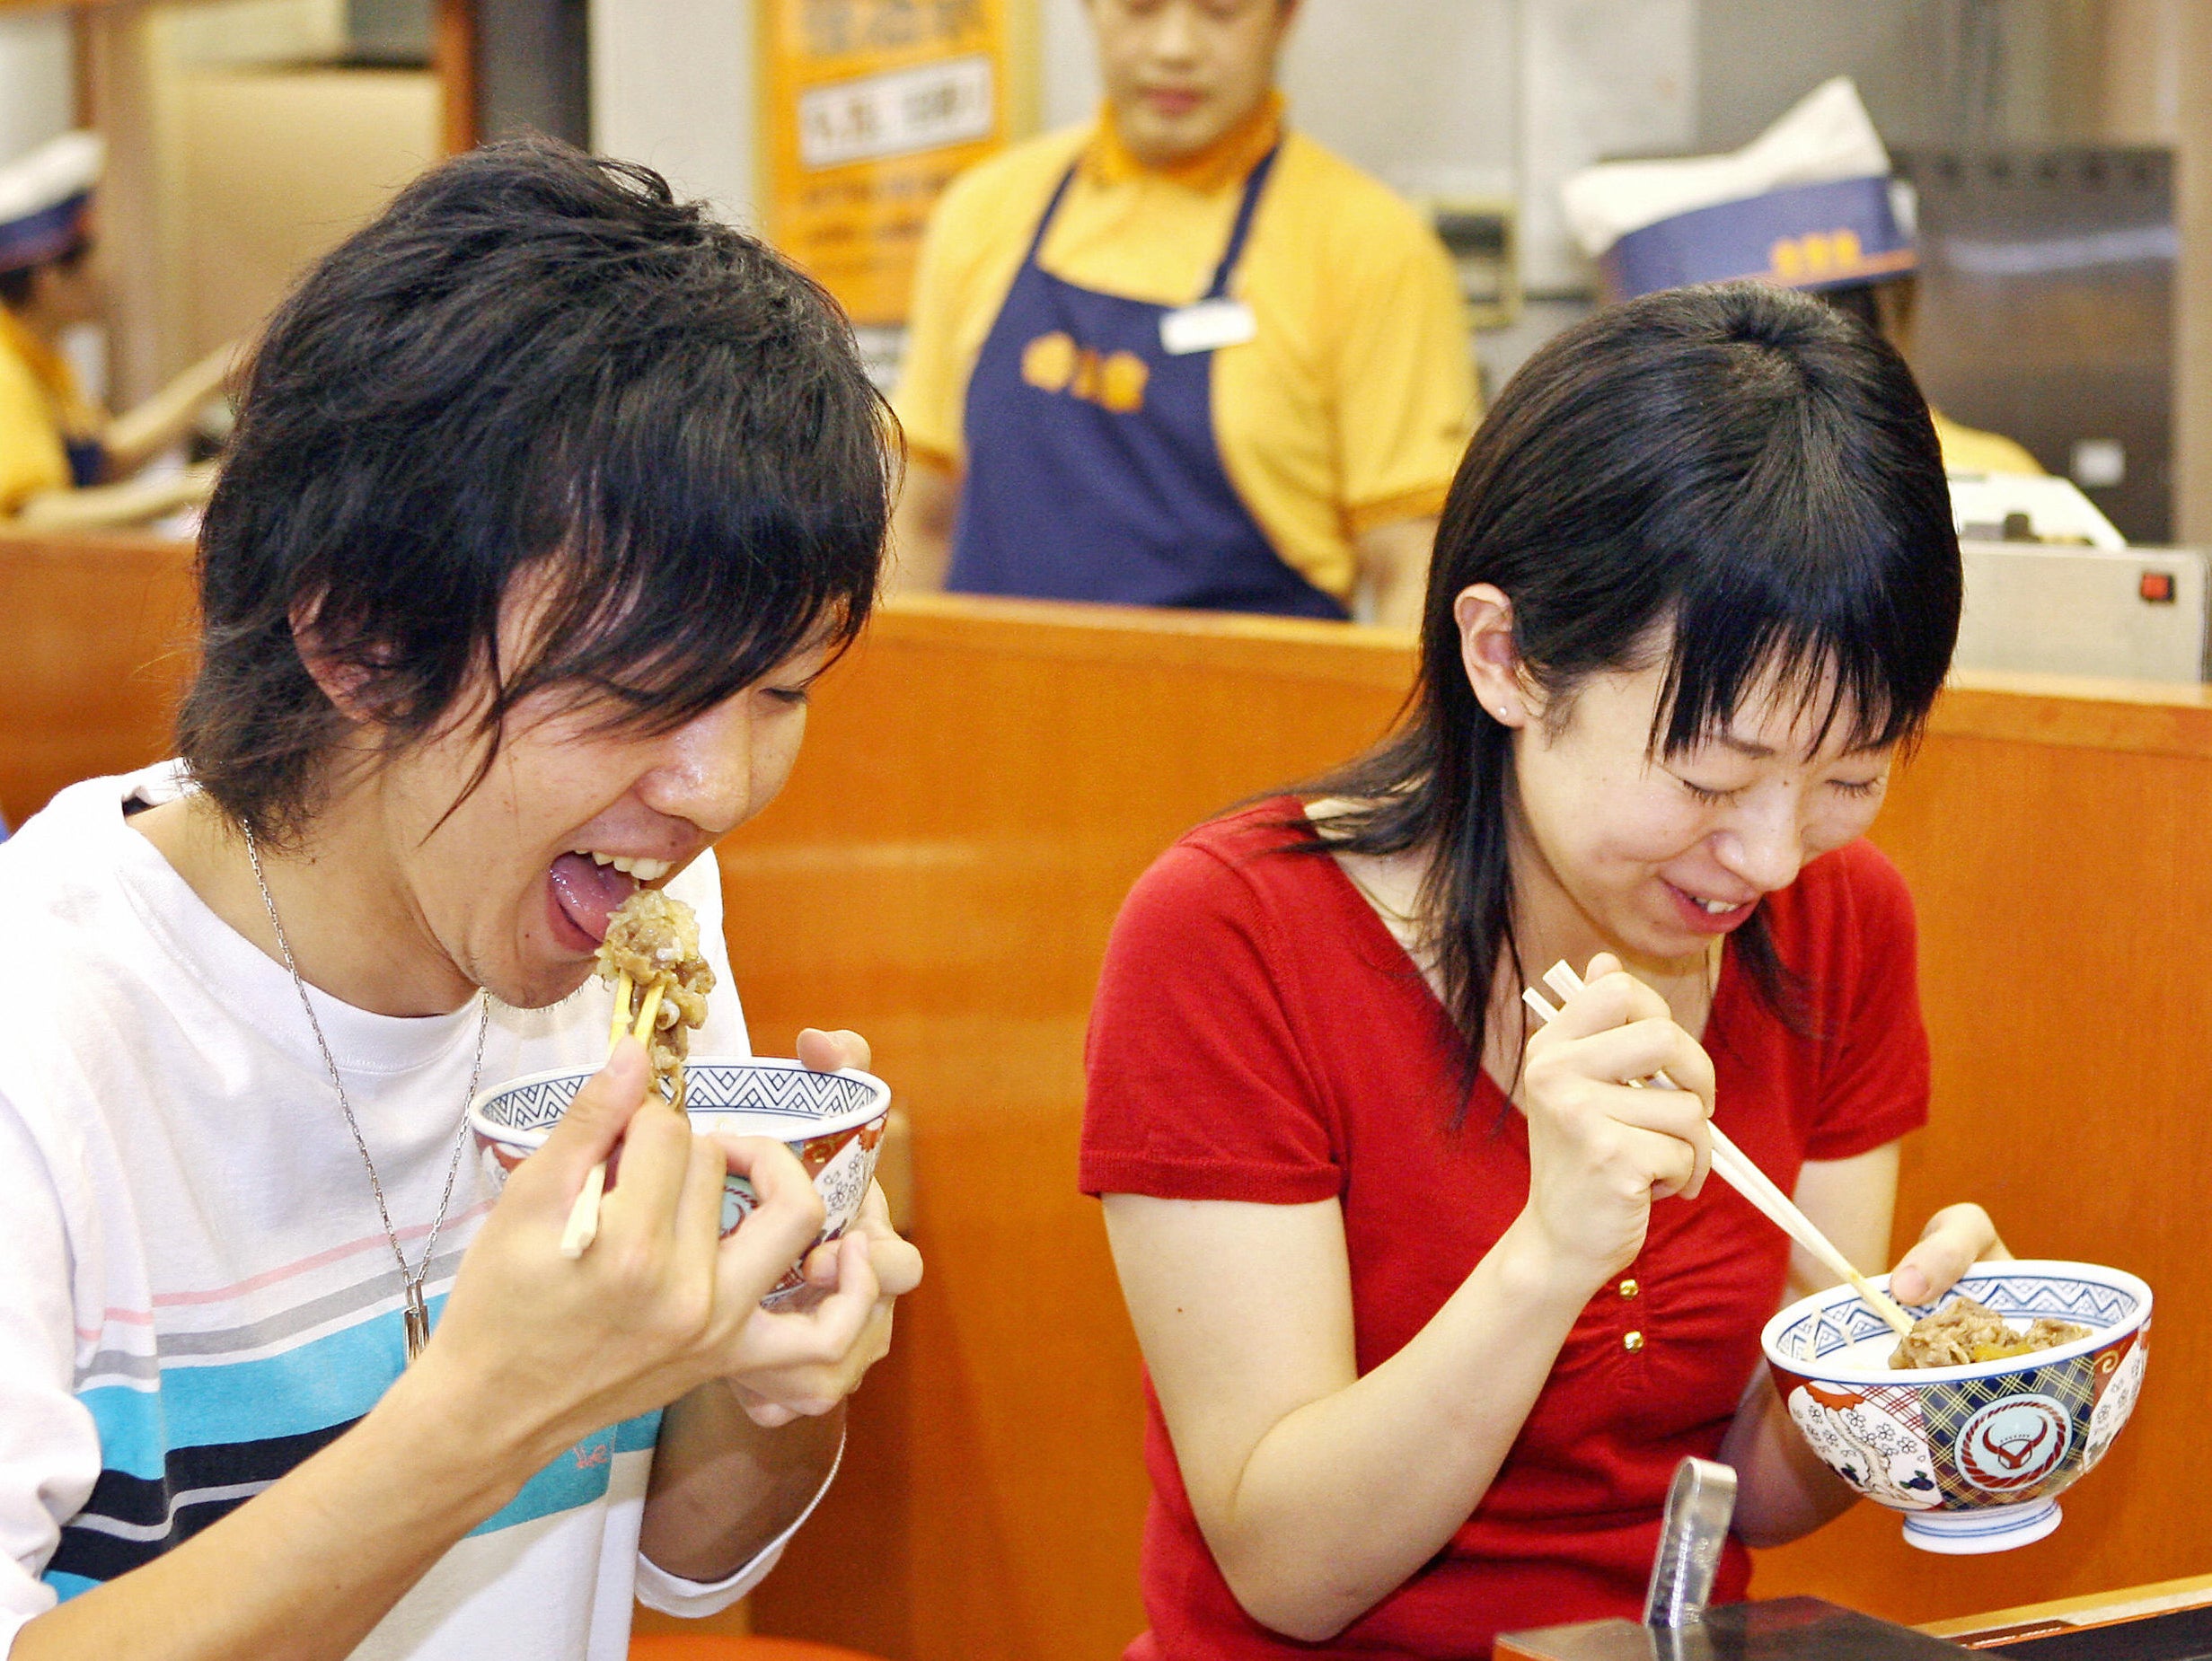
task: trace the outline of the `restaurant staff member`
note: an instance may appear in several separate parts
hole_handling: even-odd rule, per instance
[[[63,331],[98,316],[100,294],[91,265],[93,193],[101,168],[102,145],[95,135],[79,132],[61,136],[0,170],[0,520],[42,529],[93,528],[146,522],[204,501],[213,481],[212,463],[159,478],[132,479],[128,476],[187,435],[207,405],[220,393],[233,355],[227,347],[201,360],[142,406],[112,420],[84,395],[58,345]]]
[[[1096,122],[1018,145],[956,180],[936,211],[921,262],[907,359],[895,399],[912,455],[894,527],[895,583],[916,588],[1342,618],[1364,585],[1377,621],[1414,622],[1436,519],[1476,404],[1463,312],[1450,259],[1430,229],[1387,189],[1286,126],[1273,70],[1298,0],[1088,0],[1106,93]]]
[[[1686,284],[1750,278],[1817,293],[1912,356],[1917,259],[1914,228],[1900,209],[1889,155],[1850,78],[1837,76],[1813,91],[1745,148],[1725,155],[1599,164],[1573,176],[1564,188],[1568,220],[1587,253],[1598,259],[1606,297],[1617,300]],[[1966,426],[1930,409],[1948,474],[2043,473],[2029,451],[2007,436]]]

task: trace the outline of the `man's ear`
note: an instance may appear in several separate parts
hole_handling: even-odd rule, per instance
[[[376,717],[364,693],[372,672],[366,665],[335,659],[324,647],[318,622],[323,597],[319,594],[296,601],[287,617],[295,648],[314,682],[343,716],[358,725],[372,724]]]
[[[1460,592],[1454,601],[1453,613],[1460,636],[1462,666],[1477,701],[1500,725],[1517,729],[1529,725],[1541,712],[1533,707],[1537,696],[1526,678],[1514,632],[1513,602],[1494,584],[1476,584]]]

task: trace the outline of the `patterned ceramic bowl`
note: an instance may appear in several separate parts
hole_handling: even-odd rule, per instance
[[[840,1238],[858,1215],[872,1178],[890,1104],[890,1088],[878,1077],[853,1069],[820,1073],[790,1059],[692,1058],[687,1063],[687,1110],[695,1129],[769,1138],[784,1142],[811,1173],[824,1203],[826,1219],[815,1244]],[[496,1191],[508,1173],[539,1146],[595,1069],[561,1068],[526,1075],[480,1094],[470,1107],[471,1129]],[[721,1226],[726,1235],[754,1208],[754,1193],[745,1179],[734,1173],[726,1178]],[[797,1263],[762,1301],[771,1309],[792,1303],[805,1287]]]
[[[2025,1261],[1977,1264],[1954,1289],[2018,1322],[2046,1314],[2088,1325],[2092,1335],[2065,1346],[2004,1360],[1940,1368],[1890,1370],[1895,1335],[1846,1286],[1821,1292],[1783,1309],[1763,1330],[1762,1347],[1796,1428],[1827,1464],[1862,1495],[1901,1512],[1907,1541],[1926,1551],[1957,1554],[1998,1551],[2042,1539],[2062,1518],[2056,1497],[2101,1460],[2134,1407],[2146,1366],[2153,1295],[2143,1280],[2121,1271],[2077,1261]]]

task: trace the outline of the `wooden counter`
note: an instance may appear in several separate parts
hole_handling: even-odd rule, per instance
[[[799,1024],[848,1024],[865,1032],[914,1121],[916,1225],[930,1279],[902,1307],[896,1349],[857,1400],[847,1473],[753,1604],[761,1630],[828,1638],[902,1661],[1084,1661],[1113,1656],[1141,1622],[1133,1569],[1144,1498],[1137,1359],[1093,1206],[1073,1190],[1085,1012],[1106,931],[1127,885],[1178,832],[1238,798],[1312,773],[1378,736],[1397,707],[1411,663],[1403,637],[1340,626],[939,600],[894,605],[819,689],[805,755],[783,799],[723,847],[732,952],[759,1044],[785,1054]],[[1936,1122],[1908,1146],[1900,1218],[1907,1236],[1936,1204],[1970,1195],[1991,1205],[2016,1251],[2108,1261],[2142,1273],[2160,1297],[2147,1391],[2110,1459],[2065,1499],[2067,1523],[2049,1542],[1994,1559],[1934,1559],[1903,1546],[1895,1516],[1865,1506],[1810,1542],[1764,1556],[1757,1593],[1806,1592],[1912,1623],[2212,1569],[2196,1405],[2212,1362],[2212,1274],[2200,1242],[2212,1150],[2212,1002],[2202,988],[2212,929],[2212,701],[2202,690],[1961,677],[1874,832],[1913,883],[1923,924],[1922,988],[1936,1051]],[[89,550],[0,541],[0,805],[20,817],[66,778],[129,766],[163,752],[167,700],[189,656],[189,589],[182,549],[119,541]]]
[[[2118,1590],[2044,1600],[2033,1604],[1924,1624],[1920,1630],[1971,1648],[1984,1648],[2063,1632],[2111,1625],[2212,1604],[2212,1574],[2200,1574]]]

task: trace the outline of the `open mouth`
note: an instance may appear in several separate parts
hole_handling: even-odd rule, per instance
[[[1665,886],[1685,924],[1697,932],[1727,932],[1748,919],[1758,905],[1758,898],[1744,902],[1733,902],[1696,895],[1669,883]]]
[[[583,937],[586,949],[595,948],[604,940],[611,914],[639,887],[661,881],[674,867],[671,862],[643,857],[612,856],[594,850],[577,850],[562,854],[553,862],[549,874],[551,903],[557,918]]]

